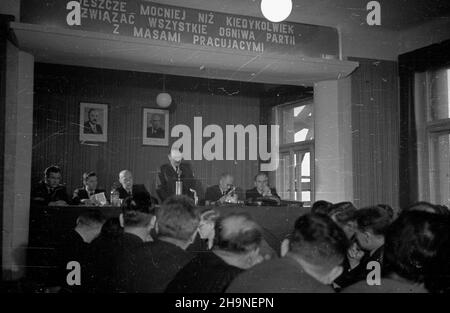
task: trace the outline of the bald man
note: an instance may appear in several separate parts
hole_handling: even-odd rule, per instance
[[[158,195],[162,201],[163,201],[176,193],[176,182],[178,178],[178,175],[180,175],[180,179],[183,183],[182,194],[192,198],[195,196],[191,190],[195,190],[195,181],[193,173],[191,168],[189,164],[183,162],[183,156],[178,148],[172,148],[169,152],[168,157],[169,163],[163,164],[160,169],[158,176],[159,180],[159,184],[157,190]]]
[[[119,174],[119,181],[121,186],[117,189],[120,199],[125,199],[131,196],[136,196],[151,197],[153,204],[156,199],[152,197],[143,184],[134,184],[133,175],[129,170],[122,170]]]
[[[237,203],[238,199],[238,193],[237,189],[234,185],[234,179],[232,175],[227,173],[223,173],[220,177],[218,184],[213,186],[208,187],[205,194],[205,205],[218,205],[228,203]]]
[[[258,224],[251,219],[248,215],[240,213],[233,213],[218,220],[215,227],[215,243],[211,252],[200,253],[193,259],[176,275],[174,279],[167,287],[166,292],[171,293],[224,293],[228,286],[235,277],[247,269],[263,261],[259,252],[262,239],[262,233]]]

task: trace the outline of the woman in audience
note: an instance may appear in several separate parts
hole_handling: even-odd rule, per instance
[[[193,253],[204,252],[209,250],[212,248],[214,237],[215,232],[214,231],[215,222],[219,217],[219,213],[214,210],[208,210],[200,214],[200,221],[198,229],[198,234],[197,232],[194,242],[186,250]]]
[[[336,289],[344,288],[361,280],[365,280],[370,270],[367,269],[367,265],[374,260],[383,266],[383,254],[385,234],[391,222],[391,218],[385,209],[376,206],[361,209],[354,212],[353,218],[356,223],[355,236],[357,247],[354,243],[348,251],[348,259],[350,267],[333,283]],[[360,248],[364,251],[363,255],[356,251]]]
[[[440,283],[446,280],[448,285],[448,277],[441,271],[448,269],[449,243],[449,230],[448,219],[433,213],[413,210],[404,213],[392,224],[386,235],[385,252],[385,261],[389,269],[385,276],[381,278],[381,285],[368,285],[365,279],[349,287],[343,292],[356,293],[373,293],[377,292],[388,293],[420,293],[427,292],[426,287],[432,291],[440,291],[444,285]]]

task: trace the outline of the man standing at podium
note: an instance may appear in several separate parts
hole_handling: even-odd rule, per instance
[[[176,183],[178,179],[182,182],[182,194],[193,198],[194,195],[191,189],[195,188],[195,184],[194,177],[191,167],[186,163],[182,162],[183,158],[182,154],[178,148],[172,148],[169,153],[168,158],[170,163],[163,164],[160,168],[158,176],[159,180],[159,184],[157,190],[158,195],[162,202],[169,197],[176,194]]]

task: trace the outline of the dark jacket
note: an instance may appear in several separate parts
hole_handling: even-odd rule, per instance
[[[246,200],[252,201],[256,201],[259,198],[263,198],[262,194],[260,194],[256,187],[253,188],[246,191]],[[278,198],[281,200],[278,194],[277,193],[275,188],[270,188],[272,195],[273,196]]]
[[[75,190],[74,191],[71,204],[76,205],[77,205],[81,204],[81,200],[88,199],[90,199],[90,197],[88,193],[84,187],[82,187]],[[94,194],[96,194],[104,192],[106,198],[106,194],[105,190],[100,189],[96,189],[94,192]]]
[[[205,201],[208,201],[213,202],[217,201],[223,196],[227,193],[223,194],[219,186],[220,185],[214,185],[207,188],[205,194]]]
[[[153,242],[145,243],[144,246],[136,250],[135,253],[130,254],[130,257],[121,263],[121,272],[128,273],[128,279],[125,292],[154,293],[160,293],[164,292],[167,286],[173,279],[178,272],[192,259],[192,255],[186,251],[173,244],[158,240]]]
[[[116,236],[108,236],[102,235],[95,239],[90,245],[88,260],[89,265],[88,270],[89,275],[88,282],[90,291],[95,293],[99,292],[104,293],[111,293],[124,291],[126,285],[126,281],[128,273],[120,273],[119,265],[123,259],[127,258],[137,249],[144,245],[143,239],[133,234],[126,233]]]
[[[147,138],[164,138],[165,136],[165,132],[163,128],[158,128],[148,127],[147,130]]]
[[[32,187],[31,194],[31,200],[32,204],[37,205],[47,205],[51,202],[62,200],[69,203],[69,199],[67,193],[66,188],[63,184],[53,189],[50,188],[44,181],[40,181],[40,182]]]
[[[175,170],[171,164],[165,164],[160,167],[159,175],[158,173],[159,181],[159,185],[157,190],[159,198],[163,201],[176,193],[176,183],[178,176]],[[189,165],[185,163],[181,163],[180,167],[181,173],[180,178],[183,183],[182,193],[190,197],[194,197],[192,193],[189,189],[191,188],[195,188],[195,182],[194,178],[193,173]]]
[[[72,230],[63,236],[56,246],[56,260],[55,264],[57,269],[55,285],[61,286],[63,292],[86,292],[86,287],[83,283],[86,277],[84,270],[87,266],[87,257],[89,250],[89,244],[85,242],[81,236],[74,230]],[[80,286],[75,285],[71,286],[67,284],[67,275],[72,271],[67,269],[67,264],[72,261],[76,261],[80,264],[81,284]]]
[[[233,279],[243,271],[242,269],[227,264],[222,259],[212,252],[200,253],[193,259],[179,272],[168,286],[166,290],[167,293],[224,293],[226,289]]]
[[[132,194],[128,193],[121,185],[117,190],[119,193],[119,197],[120,199],[124,199],[133,195],[144,194],[150,196],[150,194],[147,190],[145,186],[142,184],[134,184],[132,187]]]
[[[84,133],[87,134],[103,134],[101,126],[98,124],[95,125],[95,132],[92,128],[89,122],[90,121],[88,121],[84,123]]]
[[[278,258],[263,262],[247,270],[238,276],[233,281],[227,289],[227,293],[332,293],[333,289],[329,286],[322,284],[304,271],[300,264],[288,255],[282,258]]]

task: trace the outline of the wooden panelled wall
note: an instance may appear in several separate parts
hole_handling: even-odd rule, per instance
[[[385,203],[397,208],[399,196],[399,123],[398,84],[397,62],[354,58],[349,59],[360,63],[360,67],[351,75],[352,89],[352,115],[353,149],[354,197],[354,201],[357,206],[364,206]]]
[[[162,88],[163,76],[159,74],[142,73],[55,65],[37,63],[35,69],[34,127],[32,177],[34,183],[40,179],[46,166],[56,164],[63,168],[63,178],[69,192],[81,185],[81,174],[86,171],[94,171],[98,173],[100,186],[109,190],[113,182],[118,180],[118,172],[123,169],[130,169],[134,174],[136,183],[144,183],[150,191],[154,193],[157,172],[161,164],[167,162],[168,147],[142,146],[142,120],[143,108],[156,108],[155,98]],[[259,125],[261,85],[235,82],[200,79],[189,77],[165,76],[165,88],[172,95],[174,107],[170,115],[170,128],[177,124],[187,124],[193,132],[194,116],[202,116],[204,127],[209,124],[216,124],[222,126],[224,131],[227,124]],[[203,161],[190,161],[196,177],[200,183],[202,192],[209,185],[216,184],[220,173],[229,172],[235,176],[235,184],[245,189],[253,186],[253,177],[258,170],[258,161]],[[79,140],[79,102],[107,103],[109,108],[108,143],[82,144]],[[170,144],[177,139],[170,139]]]

